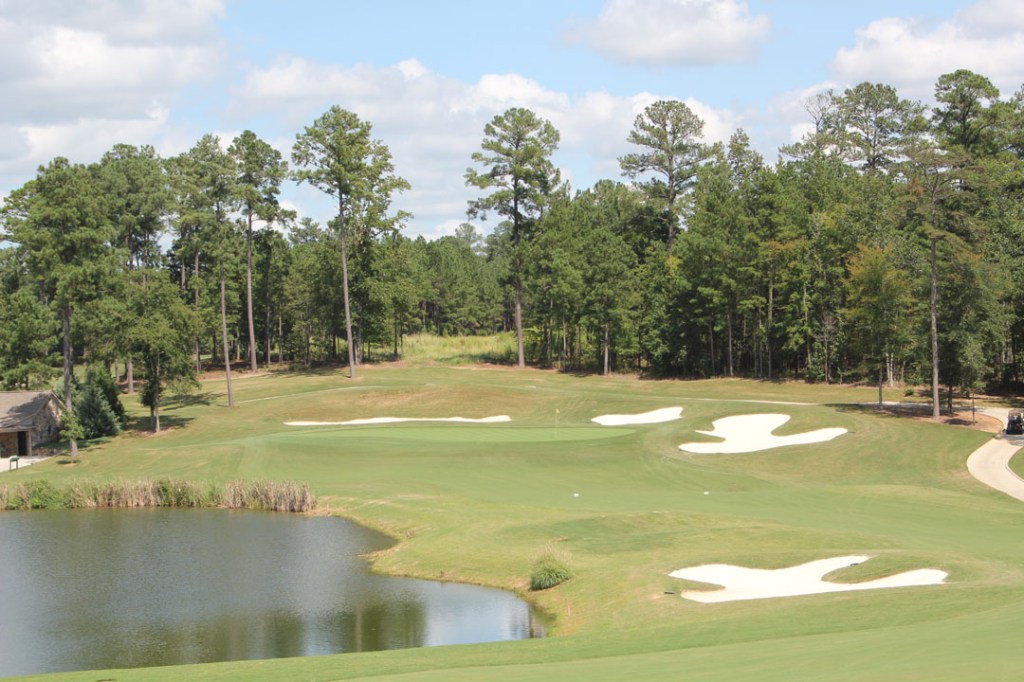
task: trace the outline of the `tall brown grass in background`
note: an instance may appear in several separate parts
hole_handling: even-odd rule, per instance
[[[0,510],[107,508],[157,507],[206,507],[291,512],[308,512],[315,509],[316,503],[308,484],[295,482],[234,481],[222,485],[183,480],[162,479],[154,481],[121,481],[101,483],[75,482],[59,488],[44,480],[0,485]]]

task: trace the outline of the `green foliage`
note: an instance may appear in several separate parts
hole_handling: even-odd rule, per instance
[[[536,591],[549,589],[565,582],[574,576],[569,566],[569,558],[567,553],[558,551],[552,548],[545,548],[533,563],[530,576],[530,590]]]
[[[405,214],[391,203],[409,184],[396,175],[389,149],[355,113],[333,106],[295,137],[292,180],[314,186],[337,201],[336,216],[324,226],[281,210],[277,198],[287,169],[283,156],[249,130],[224,149],[215,135],[205,135],[187,152],[164,162],[152,148],[117,144],[92,166],[55,158],[4,199],[0,219],[12,245],[0,258],[0,379],[5,389],[37,388],[55,374],[63,350],[68,391],[76,362],[132,363],[145,382],[140,392],[156,423],[163,391],[206,363],[247,353],[310,366],[337,361],[339,352],[352,352],[352,361],[400,358],[408,334],[485,335],[515,329],[517,362],[582,371],[634,371],[663,376],[797,377],[812,381],[877,380],[879,367],[895,382],[931,377],[928,244],[940,237],[940,368],[943,382],[965,392],[1024,379],[1024,235],[1024,91],[1005,98],[987,77],[960,69],[939,77],[930,110],[883,83],[861,83],[841,91],[823,91],[805,103],[813,129],[801,142],[782,150],[788,159],[768,166],[741,129],[722,145],[703,142],[704,121],[682,101],[658,100],[643,110],[625,136],[635,149],[618,160],[629,185],[606,180],[572,193],[551,161],[561,137],[552,124],[526,108],[510,108],[489,121],[464,181],[482,192],[469,206],[470,218],[498,215],[499,223],[484,237],[468,222],[447,238],[410,240],[399,234]],[[169,225],[176,239],[165,259],[156,238]],[[869,250],[887,254],[869,269]],[[144,292],[156,280],[166,292]],[[257,218],[275,224],[257,231]]]
[[[57,362],[57,356],[52,350],[56,345],[58,325],[52,311],[40,301],[39,296],[26,286],[9,292],[5,289],[0,290],[0,317],[4,322],[0,327],[0,374],[4,388],[8,390],[21,389],[26,390],[33,389],[45,384],[54,374],[53,367]]]
[[[353,333],[353,314],[351,309],[349,271],[349,250],[365,240],[400,229],[407,214],[403,212],[390,213],[392,195],[410,188],[409,183],[395,174],[390,151],[386,145],[370,137],[372,126],[353,113],[334,105],[297,136],[292,151],[292,160],[295,166],[294,177],[300,184],[306,182],[337,200],[337,214],[331,224],[337,233],[341,254],[342,305],[345,317],[345,333],[350,377],[355,378],[358,355],[357,338]],[[311,333],[306,329],[307,348]]]
[[[470,168],[465,173],[465,184],[492,191],[487,196],[470,201],[468,216],[485,218],[489,211],[494,211],[509,221],[508,243],[513,294],[513,317],[517,337],[518,365],[525,366],[524,336],[522,314],[525,259],[523,249],[533,237],[550,196],[560,184],[560,175],[549,158],[556,150],[561,136],[551,123],[525,108],[510,108],[485,125],[481,150],[472,154],[473,161],[483,166],[483,172]]]
[[[74,393],[74,412],[81,426],[82,439],[90,439],[118,435],[126,424],[126,413],[119,397],[119,392],[110,374],[105,368],[98,366],[90,366],[87,371],[84,384],[75,383],[77,389]]]
[[[76,441],[86,438],[86,433],[85,428],[77,414],[73,410],[63,412],[60,434],[63,441]]]
[[[144,384],[141,397],[142,404],[150,408],[151,420],[154,430],[159,431],[159,412],[164,393],[168,386],[174,386],[184,392],[195,385],[195,367],[192,360],[192,332],[195,327],[195,316],[181,300],[175,287],[157,272],[137,272],[141,280],[140,285],[132,288],[131,308],[136,312],[133,325],[125,331],[132,354],[138,359]]]
[[[685,211],[684,201],[696,178],[698,166],[711,154],[711,148],[701,141],[704,123],[685,103],[675,100],[659,100],[646,107],[643,113],[637,116],[628,137],[629,142],[642,148],[642,151],[625,155],[618,160],[623,173],[629,178],[648,177],[643,186],[653,202],[659,206],[665,226],[663,235],[670,250],[673,246],[681,217]]]
[[[91,439],[117,435],[121,430],[122,424],[104,395],[101,388],[93,383],[87,382],[81,390],[75,394],[75,413],[81,425],[82,438]]]

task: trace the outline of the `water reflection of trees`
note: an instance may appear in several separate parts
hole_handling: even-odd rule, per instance
[[[315,655],[543,636],[543,619],[512,595],[478,587],[379,576],[368,572],[360,554],[379,540],[362,537],[370,531],[338,520],[255,514],[169,510],[103,510],[0,516],[0,555],[5,557],[8,580],[0,585],[0,676],[19,674]]]
[[[193,624],[186,629],[179,625],[142,627],[132,632],[129,641],[108,630],[108,637],[99,637],[84,660],[78,658],[76,666],[93,668],[158,666],[215,661],[291,657],[347,652],[371,651],[420,646],[425,641],[426,613],[421,603],[404,605],[388,604],[359,605],[351,610],[304,617],[293,613],[278,612],[255,618],[237,617],[221,617]]]

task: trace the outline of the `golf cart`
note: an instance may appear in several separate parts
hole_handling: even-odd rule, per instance
[[[1006,432],[1007,434],[1018,435],[1024,434],[1024,411],[1017,409],[1009,411],[1007,422]]]

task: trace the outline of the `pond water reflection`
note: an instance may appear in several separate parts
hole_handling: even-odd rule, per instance
[[[135,667],[307,655],[530,638],[544,635],[543,617],[511,593],[473,586],[373,575],[359,555],[390,546],[388,537],[341,519],[281,514],[203,510],[144,509],[0,513],[0,676],[118,667]]]

